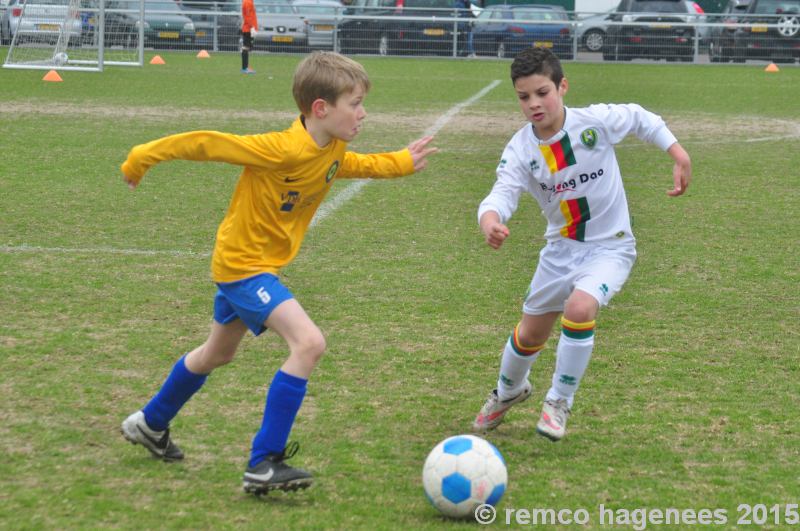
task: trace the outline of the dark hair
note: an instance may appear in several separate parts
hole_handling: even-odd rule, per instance
[[[564,77],[563,70],[560,61],[549,49],[540,47],[525,48],[515,58],[511,66],[511,79],[513,84],[519,78],[536,74],[548,76],[558,87]]]

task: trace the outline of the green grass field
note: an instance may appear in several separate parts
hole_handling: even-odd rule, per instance
[[[439,117],[498,78],[503,83],[449,121],[436,137],[441,151],[423,174],[370,185],[311,229],[296,261],[284,271],[284,281],[326,334],[329,350],[314,376],[291,437],[302,445],[292,463],[313,470],[318,481],[307,492],[247,497],[239,486],[252,437],[260,423],[266,386],[287,353],[275,334],[246,338],[234,363],[215,372],[173,423],[174,438],[188,455],[184,463],[163,464],[121,438],[118,424],[155,394],[175,359],[204,340],[210,325],[213,293],[208,256],[239,171],[226,165],[174,162],[155,167],[133,193],[123,185],[118,168],[131,146],[167,134],[202,128],[250,134],[287,127],[296,113],[289,89],[297,57],[256,56],[257,76],[240,76],[237,55],[216,55],[209,61],[167,52],[165,67],[110,68],[103,74],[63,72],[64,83],[43,83],[44,71],[0,71],[0,303],[4,314],[0,331],[0,529],[168,528],[173,529],[432,529],[471,525],[441,519],[422,494],[421,467],[428,450],[446,436],[465,432],[496,378],[502,344],[517,321],[541,242],[544,222],[530,197],[524,200],[510,224],[511,237],[497,253],[485,245],[475,222],[477,205],[490,189],[502,147],[522,123],[508,75],[509,63],[362,58],[373,81],[365,130],[351,146],[356,151],[396,150],[422,134]],[[667,198],[672,166],[666,154],[631,137],[618,150],[638,242],[639,260],[625,289],[599,317],[595,352],[576,401],[567,439],[555,445],[533,433],[554,363],[555,336],[533,369],[534,398],[512,411],[504,424],[488,437],[505,455],[511,480],[494,527],[503,527],[504,509],[586,509],[592,518],[586,527],[601,528],[599,506],[630,511],[637,509],[726,510],[728,528],[737,525],[741,504],[772,506],[766,527],[785,527],[800,499],[800,361],[797,228],[800,199],[800,68],[767,75],[760,67],[566,64],[571,107],[600,102],[637,102],[663,116],[694,159],[694,182],[685,197]]]

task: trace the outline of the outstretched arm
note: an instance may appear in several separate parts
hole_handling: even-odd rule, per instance
[[[433,147],[427,147],[429,143],[433,140],[434,136],[426,136],[410,143],[408,149],[412,157],[415,171],[419,171],[425,168],[427,164],[426,156],[437,152],[439,148]]]
[[[670,146],[667,152],[674,161],[673,171],[674,189],[667,191],[667,195],[675,197],[683,194],[690,184],[692,171],[691,164],[691,160],[687,152],[676,142]]]

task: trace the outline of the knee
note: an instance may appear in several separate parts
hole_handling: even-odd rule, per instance
[[[563,316],[570,321],[577,323],[583,323],[593,321],[597,315],[599,307],[598,301],[588,294],[577,297],[570,297],[565,306]]]
[[[326,341],[320,330],[316,330],[314,333],[306,335],[303,339],[293,344],[291,348],[294,353],[315,364],[320,360],[326,348]]]
[[[587,305],[585,306],[577,306],[565,308],[564,317],[570,321],[577,323],[582,323],[589,322],[594,320],[597,312],[595,307]]]

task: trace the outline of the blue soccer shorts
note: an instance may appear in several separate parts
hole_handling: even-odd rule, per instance
[[[218,291],[215,296],[214,303],[214,320],[221,324],[227,324],[238,318],[242,320],[256,337],[266,330],[265,322],[274,309],[284,301],[294,298],[291,292],[280,281],[276,275],[263,273],[237,281],[224,283],[217,283]]]

